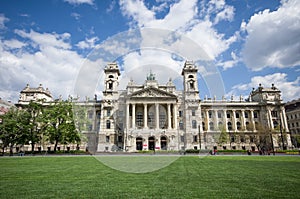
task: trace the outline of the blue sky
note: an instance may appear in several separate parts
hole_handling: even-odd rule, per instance
[[[210,65],[206,66],[199,65],[199,75],[200,97],[218,95],[211,87],[208,81],[209,72],[213,71],[221,77],[221,81],[217,81],[215,86],[224,88],[224,94],[228,97],[233,95],[237,98],[241,95],[247,96],[253,87],[257,87],[259,83],[266,87],[270,87],[273,82],[282,92],[284,101],[289,101],[300,97],[300,1],[296,0],[277,1],[273,0],[264,1],[260,0],[233,0],[229,1],[219,0],[204,1],[190,0],[170,0],[166,1],[158,0],[144,1],[122,0],[118,1],[68,0],[49,0],[45,1],[33,0],[22,1],[2,0],[0,4],[0,98],[17,102],[20,91],[29,83],[32,87],[36,87],[41,83],[51,91],[56,99],[59,95],[66,97],[70,94],[74,94],[74,87],[79,76],[86,80],[85,87],[94,84],[89,91],[90,96],[96,94],[100,95],[103,87],[103,74],[100,70],[107,60],[99,53],[97,59],[91,59],[91,54],[95,53],[100,48],[119,56],[117,61],[122,69],[123,78],[119,86],[123,90],[130,79],[142,84],[151,68],[161,83],[166,83],[171,76],[178,87],[182,87],[177,79],[185,60],[174,58],[174,54],[161,49],[129,51],[123,40],[128,44],[130,38],[121,38],[122,34],[132,30],[150,28],[157,30],[164,30],[175,32],[183,37],[196,43],[210,61]],[[160,37],[154,34],[152,38],[145,38],[141,33],[140,40],[153,39],[154,43],[159,42]],[[86,66],[95,68],[89,70],[88,74],[81,74]],[[182,50],[187,52],[190,46],[186,45]]]

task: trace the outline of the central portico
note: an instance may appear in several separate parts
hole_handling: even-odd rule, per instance
[[[177,101],[178,103],[177,95],[174,93],[175,87],[170,79],[166,85],[160,86],[155,78],[156,77],[151,71],[145,82],[142,86],[135,85],[132,80],[127,87],[126,112],[126,128],[127,136],[126,148],[129,150],[142,150],[144,149],[153,150],[157,149],[166,150],[177,146],[169,145],[171,137],[167,136],[171,134],[175,137],[177,126]],[[135,149],[132,147],[136,145]]]

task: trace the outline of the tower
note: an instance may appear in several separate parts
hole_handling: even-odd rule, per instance
[[[104,70],[105,74],[105,88],[103,92],[104,99],[107,96],[114,96],[116,93],[117,95],[118,80],[118,76],[120,76],[120,71],[117,64],[115,63],[108,63]]]
[[[198,86],[197,73],[198,69],[197,68],[192,61],[186,61],[183,69],[182,72],[184,87],[185,98],[188,99],[199,99],[199,93]]]

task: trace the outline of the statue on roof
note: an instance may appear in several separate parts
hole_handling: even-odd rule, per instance
[[[147,77],[147,80],[155,80],[155,73],[154,75],[150,69],[150,73]]]

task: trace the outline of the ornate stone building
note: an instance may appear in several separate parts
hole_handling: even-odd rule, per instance
[[[245,100],[241,97],[238,101],[232,100],[200,99],[199,94],[197,75],[197,67],[191,62],[187,61],[182,70],[184,90],[177,90],[171,79],[164,85],[160,85],[151,72],[147,77],[144,84],[138,85],[132,79],[128,84],[126,90],[118,90],[120,71],[116,63],[109,63],[105,69],[105,88],[103,92],[103,98],[97,102],[99,108],[94,109],[94,126],[89,129],[96,131],[97,138],[96,142],[97,152],[121,150],[128,151],[151,150],[209,149],[240,149],[261,150],[264,146],[262,142],[267,137],[274,148],[278,149],[283,146],[287,147],[291,146],[284,106],[281,97],[281,92],[273,84],[271,88],[264,88],[260,85],[250,93],[249,99]]]
[[[300,147],[300,97],[299,99],[288,102],[285,105],[287,121],[290,132],[292,138],[292,142],[295,147]]]
[[[20,92],[20,96],[19,99],[18,104],[24,105],[29,104],[30,101],[36,101],[41,100],[45,102],[49,102],[53,101],[53,98],[48,88],[44,89],[41,83],[39,86],[40,87],[34,88],[29,86],[29,84],[27,84],[25,88]]]

